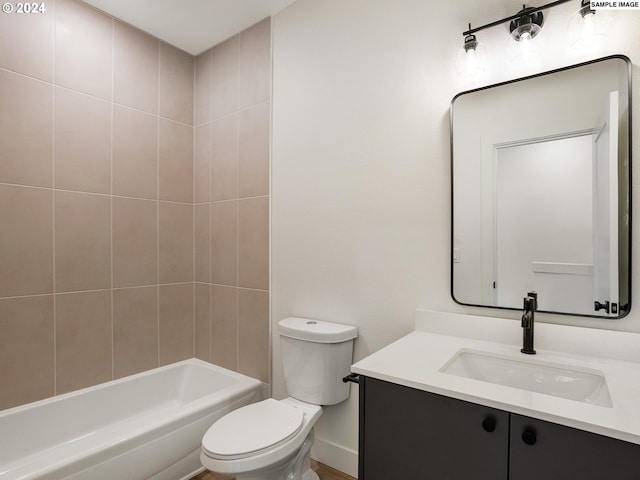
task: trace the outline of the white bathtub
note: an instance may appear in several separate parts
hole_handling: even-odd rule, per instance
[[[261,399],[261,385],[259,381],[195,359],[191,359],[67,394],[13,408],[0,412],[0,480],[55,479],[90,480],[178,480],[188,478],[202,470],[199,457],[202,436],[213,422],[229,411]]]

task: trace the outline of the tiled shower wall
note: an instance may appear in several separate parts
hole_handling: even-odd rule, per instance
[[[270,189],[269,181],[271,62],[271,21],[266,19],[196,58],[195,89],[194,197],[195,201],[195,352],[198,357],[254,377],[266,383],[270,382],[269,331],[269,211]]]
[[[197,355],[268,381],[268,286],[267,246],[268,166],[269,57],[269,21],[244,34],[243,48],[236,36],[235,73],[219,72],[217,56],[209,52],[198,59],[198,100],[194,109],[194,57],[74,0],[47,0],[45,14],[0,16],[0,409],[59,394]],[[233,158],[238,149],[217,143],[225,118],[237,141],[256,135],[233,168],[242,169],[242,191],[231,187],[226,197],[216,188],[230,172],[220,170],[220,158]],[[194,177],[194,111],[198,126],[197,170]],[[198,311],[198,332],[194,338],[194,311]],[[194,242],[194,210],[199,232]],[[211,241],[209,215],[216,227]],[[252,92],[240,101],[240,90]],[[229,267],[237,271],[228,282]],[[199,251],[194,265],[194,244]],[[243,86],[233,84],[244,76]]]

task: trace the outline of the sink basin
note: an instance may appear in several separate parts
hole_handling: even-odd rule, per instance
[[[458,376],[563,398],[608,407],[612,407],[611,399],[604,375],[598,371],[571,366],[542,362],[522,357],[514,357],[463,349],[456,353],[439,371]]]

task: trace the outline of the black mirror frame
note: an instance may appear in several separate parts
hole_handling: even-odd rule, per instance
[[[628,298],[624,305],[620,305],[618,317],[608,317],[567,312],[562,312],[539,310],[540,313],[596,318],[603,320],[615,320],[620,319],[628,315],[631,309],[631,298],[632,286],[631,282],[632,260],[632,162],[632,139],[633,135],[632,118],[632,62],[627,56],[619,54],[604,57],[580,63],[507,81],[489,85],[461,92],[455,95],[450,103],[449,115],[450,125],[450,154],[451,182],[450,186],[451,192],[450,204],[451,210],[450,239],[450,294],[453,301],[460,305],[466,306],[518,311],[520,308],[465,303],[456,299],[454,292],[454,264],[453,260],[454,248],[454,167],[453,105],[456,99],[460,96],[501,86],[519,82],[597,63],[612,59],[620,59],[626,62],[627,66],[628,84],[628,166],[627,170],[628,228],[627,236],[628,248],[628,265],[627,274]]]

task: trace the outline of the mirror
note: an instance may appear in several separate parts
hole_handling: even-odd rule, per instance
[[[451,102],[452,194],[452,298],[463,305],[521,309],[526,292],[538,292],[538,311],[616,319],[627,314],[630,308],[630,108],[631,63],[626,56],[613,56],[459,94]]]

